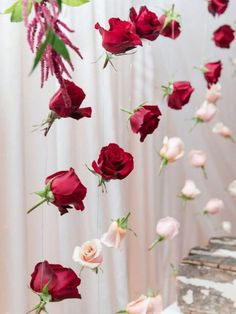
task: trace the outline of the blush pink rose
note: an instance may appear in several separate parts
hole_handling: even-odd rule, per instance
[[[160,151],[160,156],[165,159],[169,162],[173,162],[177,160],[183,156],[184,154],[184,144],[182,140],[180,138],[176,137],[169,138],[166,136],[165,135],[163,142],[163,146]]]
[[[115,222],[112,222],[107,232],[102,235],[101,241],[105,246],[110,247],[119,248],[122,241],[125,237],[127,232],[127,229],[120,228],[116,220]]]
[[[215,215],[220,213],[224,208],[224,204],[222,200],[216,198],[212,198],[214,199],[209,200],[204,209],[204,214],[208,214]]]
[[[174,238],[179,232],[180,225],[178,221],[172,217],[166,217],[159,220],[156,227],[156,233],[160,236],[165,240],[170,240]]]
[[[201,150],[191,150],[188,155],[190,164],[194,167],[198,168],[199,167],[204,167],[207,159],[206,154]]]
[[[92,269],[98,268],[101,264],[103,260],[102,251],[102,245],[99,239],[93,239],[93,240],[85,242],[81,247],[75,247],[73,255],[73,259],[76,263],[77,261],[81,266],[86,267]]]
[[[163,307],[162,304],[162,297],[159,295],[158,295],[154,297],[150,297],[143,295],[141,295],[138,299],[134,301],[129,303],[126,308],[126,310],[127,314],[161,314],[162,312]]]
[[[221,122],[218,123],[214,125],[216,126],[214,126],[212,131],[214,132],[212,133],[218,134],[222,136],[228,138],[226,137],[231,137],[232,134],[230,129]]]
[[[221,91],[221,86],[218,82],[217,84],[214,84],[210,86],[207,90],[206,97],[207,102],[209,103],[216,104],[216,103],[221,97],[222,96]]]
[[[182,190],[181,189],[182,196],[186,198],[186,199],[193,200],[194,200],[196,196],[197,196],[201,193],[199,189],[196,186],[195,182],[191,180],[187,180],[186,179],[185,184]]]
[[[205,101],[196,112],[195,115],[195,119],[199,120],[199,122],[210,122],[213,118],[215,115],[217,111],[217,109],[214,103],[210,103],[206,101]]]

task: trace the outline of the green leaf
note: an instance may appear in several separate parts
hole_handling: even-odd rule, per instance
[[[61,55],[64,59],[68,61],[70,60],[70,56],[68,51],[64,42],[56,36],[57,35],[53,33],[53,37],[50,43],[56,52]]]
[[[48,44],[52,41],[54,33],[50,30],[49,30],[46,36],[46,39],[45,40],[41,45],[37,51],[33,66],[31,72],[32,73],[39,63],[43,55]]]
[[[21,22],[23,19],[23,11],[22,0],[17,0],[15,3],[4,11],[4,14],[11,14],[11,19],[10,17],[11,22]],[[30,14],[32,7],[32,0],[28,0],[28,15]]]
[[[62,3],[62,0],[57,0],[58,5],[61,12]]]
[[[62,0],[62,3],[66,4],[66,5],[75,7],[78,6],[82,5],[86,3],[90,2],[90,0]]]

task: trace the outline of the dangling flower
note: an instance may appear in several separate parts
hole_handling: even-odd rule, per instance
[[[231,196],[235,197],[236,199],[236,180],[233,181],[228,185],[227,190]]]
[[[222,224],[222,230],[228,234],[231,234],[232,229],[232,225],[230,221],[223,221]]]
[[[159,175],[165,166],[166,167],[169,163],[173,163],[184,155],[184,144],[182,140],[180,138],[176,137],[169,138],[166,136],[165,135],[163,142],[163,146],[160,151],[161,163],[159,170]]]
[[[234,138],[232,137],[232,133],[230,129],[221,122],[217,122],[219,123],[216,123],[212,130],[213,133],[218,134],[225,138],[229,139],[234,142],[235,142]]]
[[[26,212],[29,213],[42,204],[46,202],[51,203],[58,207],[59,212],[63,215],[67,213],[69,208],[72,208],[72,204],[76,210],[84,211],[84,206],[83,201],[85,197],[87,192],[87,188],[82,184],[79,178],[76,174],[73,168],[69,168],[71,169],[67,171],[60,171],[53,174],[49,176],[45,179],[45,186],[44,190],[36,193],[38,195],[42,198],[40,202]]]
[[[134,133],[140,133],[140,140],[142,143],[145,139],[147,135],[152,134],[159,124],[161,113],[159,107],[156,105],[141,105],[133,111],[130,112],[124,109],[120,109],[123,111],[129,114],[129,120],[131,128]]]
[[[224,208],[224,204],[222,200],[216,198],[212,198],[214,199],[209,200],[207,204],[205,206],[203,210],[203,213],[206,214],[215,215],[220,213]]]
[[[89,169],[92,173],[99,177],[99,186],[101,186],[103,193],[106,189],[106,182],[113,180],[121,180],[127,177],[134,168],[134,164],[133,157],[130,153],[126,152],[120,147],[114,143],[110,143],[109,145],[102,148],[100,152],[98,160],[92,162],[92,168],[94,169]]]
[[[178,196],[185,202],[190,200],[194,200],[199,194],[201,194],[200,190],[197,188],[195,182],[191,180],[186,180],[183,189],[181,190],[181,194]]]
[[[208,0],[208,11],[214,16],[218,15],[222,15],[226,10],[228,6],[229,2],[229,0]]]
[[[189,161],[192,166],[196,168],[200,168],[203,172],[205,178],[207,179],[207,172],[206,174],[205,166],[207,158],[206,154],[201,150],[194,150],[194,149],[190,151],[188,157],[189,157]]]
[[[101,238],[101,242],[106,246],[108,247],[119,248],[121,244],[127,233],[127,230],[133,231],[128,227],[128,221],[130,214],[129,212],[126,216],[119,218],[111,223],[111,224],[107,232],[103,234]]]
[[[46,121],[42,125],[44,132],[45,136],[46,136],[55,120],[62,118],[67,118],[69,117],[78,120],[85,117],[90,118],[92,113],[92,108],[90,107],[80,108],[82,103],[86,96],[82,89],[71,81],[65,80],[63,88],[61,86],[59,89],[53,96],[50,101],[49,106],[50,112]]]
[[[234,33],[235,33],[234,29],[229,25],[223,25],[216,30],[213,35],[213,39],[215,43],[216,46],[222,48],[227,48],[229,49],[231,44],[233,41],[235,37]]]
[[[188,103],[192,94],[194,90],[191,85],[190,82],[184,81],[173,82],[169,82],[168,86],[162,86],[162,89],[164,93],[164,97],[168,96],[167,97],[167,103],[169,107],[173,109],[178,110],[182,109],[182,107]]]
[[[160,35],[171,38],[171,39],[175,39],[180,35],[181,31],[181,27],[180,22],[181,24],[181,18],[180,14],[176,13],[174,9],[175,6],[173,4],[172,7],[168,10],[164,11],[164,14],[159,18],[160,25],[159,27]]]
[[[220,84],[218,83],[216,84],[214,84],[210,86],[211,87],[207,89],[206,97],[206,101],[209,103],[215,104],[216,106],[217,101],[221,98],[222,94],[221,93],[221,89],[222,89]]]
[[[191,129],[190,128],[190,132],[199,124],[203,123],[207,123],[211,121],[213,119],[217,112],[217,108],[215,104],[211,103],[207,102],[209,101],[204,101],[204,103],[199,107],[195,113],[194,117],[191,119],[194,120],[194,123]]]
[[[72,269],[64,267],[58,264],[51,264],[46,261],[36,264],[34,271],[31,275],[30,288],[40,297],[40,302],[30,313],[34,311],[38,314],[42,312],[46,312],[47,314],[46,307],[47,303],[52,302],[56,302],[61,301],[67,299],[81,299],[81,296],[79,292],[78,287],[81,281],[80,279]]]
[[[99,269],[99,268],[102,263],[103,259],[102,252],[102,245],[99,239],[93,239],[93,240],[85,242],[81,247],[77,246],[75,248],[73,254],[73,259],[74,261],[79,263],[82,267],[81,271],[84,268],[88,268],[94,270],[97,274]]]
[[[196,69],[201,71],[202,72],[207,83],[208,88],[212,87],[210,86],[217,83],[218,82],[221,75],[222,67],[222,63],[219,59],[219,61],[206,63],[203,67],[195,67]]]
[[[157,222],[156,230],[157,236],[154,242],[150,245],[149,250],[150,250],[158,243],[164,240],[171,240],[175,237],[176,237],[179,232],[180,225],[178,221],[175,218],[171,217],[167,217],[160,219],[158,223]]]

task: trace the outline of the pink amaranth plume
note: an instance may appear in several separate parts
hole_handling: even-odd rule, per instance
[[[82,58],[79,49],[75,46],[73,44],[67,36],[62,29],[63,29],[69,32],[73,32],[65,23],[59,20],[59,16],[60,12],[57,1],[53,0],[47,1],[45,0],[39,3],[34,2],[33,5],[35,16],[32,20],[27,27],[27,38],[30,48],[33,53],[37,51],[46,38],[47,33],[49,29],[53,31],[60,40],[64,42],[65,45],[75,51],[80,58]],[[65,64],[65,61],[61,55],[54,50],[52,46],[49,43],[46,48],[40,61],[41,67],[41,88],[50,75],[48,74],[55,75],[61,86],[63,87],[64,83],[63,74],[67,75],[69,78],[71,77],[67,68]],[[75,70],[72,64],[68,59],[66,62],[70,69]],[[68,104],[69,98],[65,89],[65,102]],[[25,11],[25,4],[28,0],[24,0],[24,13]],[[27,16],[27,10],[26,13]]]

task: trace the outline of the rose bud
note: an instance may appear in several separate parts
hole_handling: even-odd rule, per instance
[[[73,207],[77,210],[84,210],[83,200],[85,197],[87,192],[87,188],[83,186],[79,178],[75,173],[74,169],[70,167],[70,170],[66,171],[60,171],[53,174],[49,176],[45,179],[45,186],[44,190],[36,193],[38,195],[43,199],[37,204],[30,209],[26,212],[29,213],[36,208],[45,202],[51,203],[58,207],[58,209],[62,215],[68,212],[68,209]]]
[[[235,37],[234,35],[234,31],[230,25],[223,25],[216,30],[213,35],[213,39],[215,43],[216,46],[222,48],[230,48],[230,44],[231,44]]]
[[[82,267],[81,271],[84,268],[89,268],[93,270],[97,273],[98,273],[99,267],[101,264],[103,260],[102,251],[102,245],[99,239],[93,239],[93,240],[85,242],[81,247],[76,246],[73,253],[73,259],[74,261],[79,263]]]
[[[190,131],[192,131],[196,126],[197,125],[201,123],[207,123],[211,121],[214,117],[217,111],[217,109],[216,105],[212,103],[207,103],[209,102],[205,101],[204,102],[196,112],[194,117],[193,120],[195,121]]]
[[[180,225],[178,221],[175,219],[171,217],[167,217],[160,219],[158,223],[157,222],[156,230],[157,236],[155,240],[151,245],[149,248],[150,251],[157,243],[162,241],[165,240],[172,240],[179,232]]]
[[[160,151],[161,163],[159,170],[159,175],[164,167],[167,166],[168,163],[173,163],[184,155],[184,144],[182,140],[180,138],[176,137],[169,138],[166,136],[165,135],[163,142],[163,146]]]
[[[205,64],[204,67],[203,72],[206,80],[209,88],[212,84],[216,84],[218,81],[221,75],[222,65],[221,61],[216,61],[218,62],[213,62]]]
[[[185,105],[189,102],[191,95],[194,90],[191,85],[190,82],[184,81],[178,81],[180,82],[169,83],[168,86],[162,86],[162,90],[164,91],[164,97],[168,96],[167,101],[169,107],[176,110],[180,110]]]
[[[234,143],[235,141],[233,137],[232,138],[232,133],[230,129],[221,122],[217,122],[219,123],[216,123],[212,130],[213,133],[218,134],[225,138],[227,138],[233,141]]]
[[[223,231],[229,234],[230,234],[232,230],[232,226],[230,222],[228,221],[223,221],[222,223],[222,227]]]
[[[183,189],[181,190],[181,194],[178,196],[185,202],[189,200],[194,200],[197,195],[201,194],[200,190],[197,188],[195,182],[191,180],[186,180]]]
[[[205,178],[207,179],[207,174],[205,169],[205,165],[207,158],[206,154],[201,150],[191,150],[189,153],[188,158],[189,156],[189,161],[192,166],[196,168],[201,168],[203,172]]]
[[[123,54],[130,50],[134,49],[138,46],[142,46],[142,42],[138,35],[135,32],[135,27],[132,23],[127,21],[123,21],[118,18],[110,18],[109,21],[110,29],[106,30],[102,27],[101,27],[99,23],[96,23],[95,28],[98,29],[102,37],[102,44],[105,50],[110,53],[116,55]],[[105,62],[103,67],[105,68],[110,61],[112,56],[107,53]]]
[[[222,96],[221,91],[221,85],[218,83],[216,84],[211,85],[209,89],[207,89],[206,98],[207,103],[209,103],[216,104],[217,102],[221,97]]]
[[[119,218],[115,221],[112,222],[107,232],[103,234],[101,238],[101,242],[106,246],[108,247],[119,248],[123,239],[125,238],[127,231],[128,230],[132,231],[128,226],[128,221],[130,214],[129,212],[126,216]]]
[[[38,263],[35,267],[34,271],[31,275],[31,280],[30,285],[31,289],[39,295],[40,299],[40,303],[32,310],[37,312],[36,313],[46,312],[45,306],[49,302],[56,302],[64,300],[64,299],[81,298],[81,296],[78,290],[78,286],[80,285],[80,279],[73,270],[69,268],[65,268],[58,264],[50,264],[46,261]]]
[[[120,147],[117,144],[111,143],[109,145],[102,148],[100,152],[98,160],[92,162],[92,166],[93,170],[90,170],[91,172],[99,177],[99,186],[101,186],[103,191],[106,190],[105,182],[116,179],[121,180],[128,176],[133,169],[134,165],[133,156],[129,153],[126,152]]]
[[[203,211],[204,214],[209,214],[213,215],[218,214],[224,209],[224,204],[222,200],[216,198],[212,198],[214,199],[209,200],[205,207]]]
[[[149,11],[147,7],[145,6],[141,6],[138,15],[134,7],[133,6],[130,10],[130,18],[131,22],[135,25],[136,31],[136,33],[140,38],[145,39],[152,41],[154,41],[159,35],[159,31],[160,23],[157,16],[154,12]]]
[[[163,307],[162,302],[162,297],[159,295],[145,296],[147,295],[141,295],[138,299],[128,304],[125,311],[121,311],[117,313],[136,314],[161,314],[162,312]]]
[[[229,2],[229,0],[208,0],[208,10],[213,16],[218,15],[220,15],[224,13],[228,6]]]
[[[175,39],[179,36],[181,32],[181,28],[180,24],[181,22],[181,18],[179,14],[174,11],[174,6],[173,4],[172,8],[164,12],[164,14],[159,18],[160,25],[159,27],[160,35],[171,38],[171,39]]]
[[[156,105],[141,105],[132,112],[125,109],[120,109],[123,111],[129,114],[129,119],[132,131],[135,133],[140,133],[140,141],[143,142],[148,134],[152,134],[159,124],[161,113],[158,106]]]
[[[231,196],[236,197],[236,180],[235,180],[231,182],[228,187],[227,190]]]
[[[69,117],[78,120],[84,117],[90,118],[92,113],[92,108],[90,107],[80,108],[81,105],[86,96],[82,89],[71,81],[64,80],[64,85],[58,89],[58,90],[50,100],[49,107],[51,111],[48,116],[47,120],[42,124],[43,127],[46,126],[44,129],[44,134],[47,135],[52,125],[56,119],[65,118]]]

